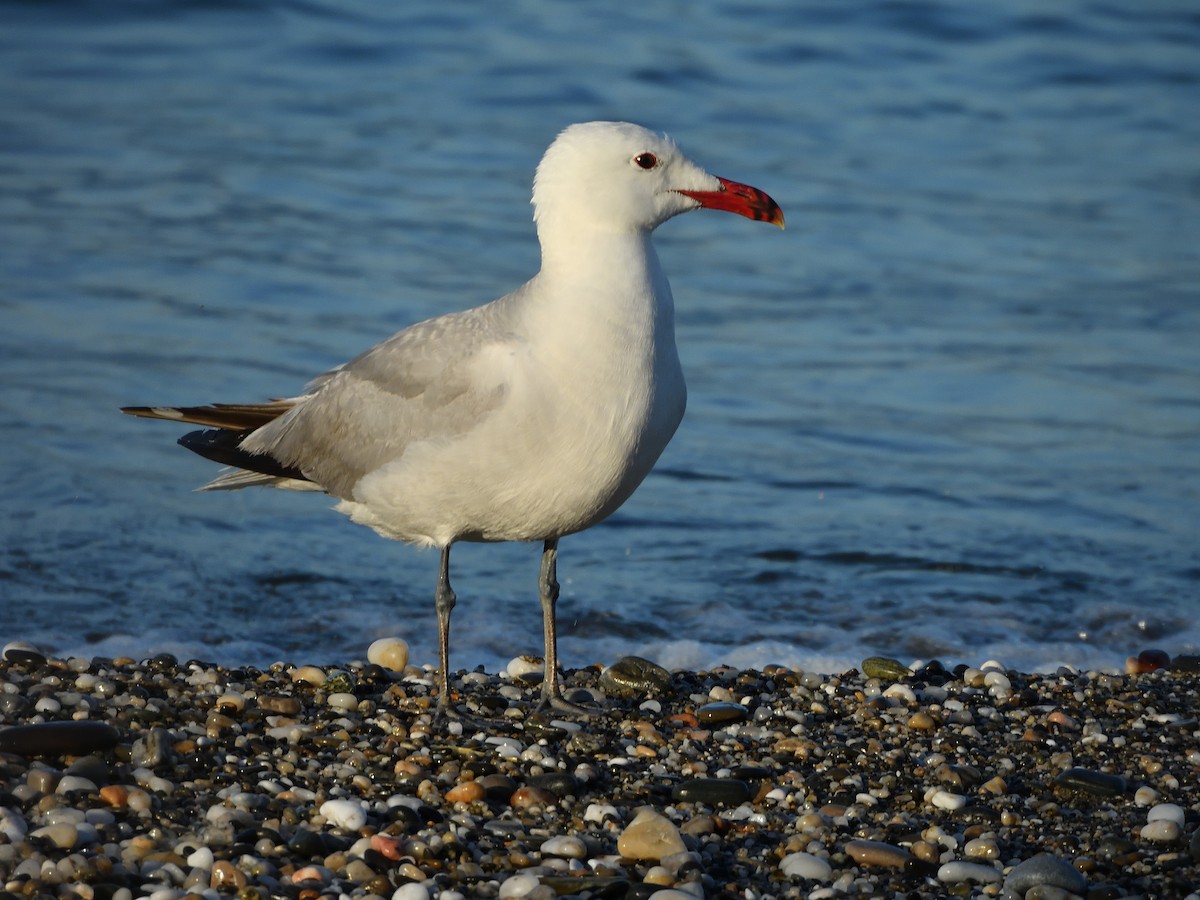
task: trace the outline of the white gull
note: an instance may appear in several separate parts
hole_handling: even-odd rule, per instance
[[[236,469],[213,480],[204,489],[233,489],[257,485],[323,491],[339,499],[336,509],[388,538],[442,550],[435,598],[439,629],[440,715],[449,714],[449,623],[455,600],[449,577],[449,549],[457,541],[542,541],[539,593],[543,612],[545,660],[541,703],[560,710],[580,710],[561,695],[556,644],[557,540],[600,522],[621,506],[650,471],[683,417],[687,393],[675,345],[672,294],[649,237],[654,228],[678,214],[703,207],[732,212],[783,227],[783,213],[770,197],[758,189],[712,176],[687,159],[669,138],[628,123],[593,122],[568,126],[549,147],[536,171],[532,202],[542,254],[541,270],[527,284],[488,304],[415,324],[311,382],[300,396],[259,404],[124,408],[128,414],[210,426],[179,439],[182,446]]]

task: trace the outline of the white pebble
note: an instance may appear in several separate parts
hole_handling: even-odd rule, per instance
[[[403,672],[407,666],[409,657],[409,644],[399,637],[385,637],[372,642],[368,649],[367,657],[369,662],[391,671],[398,672]]]
[[[1176,804],[1170,803],[1162,803],[1156,805],[1148,811],[1147,818],[1147,822],[1164,821],[1172,821],[1182,827],[1185,821],[1185,813],[1182,807]]]
[[[64,794],[75,791],[82,791],[93,793],[98,791],[97,785],[89,779],[80,776],[70,775],[65,775],[60,779],[55,792],[59,794]]]
[[[907,704],[914,704],[917,700],[916,695],[913,689],[906,684],[896,683],[889,686],[883,693],[885,697],[898,699]]]
[[[937,878],[941,882],[950,884],[968,882],[979,884],[999,883],[1003,877],[1001,873],[994,868],[983,864],[960,861],[953,861],[944,864],[938,869]]]
[[[1146,786],[1142,786],[1137,789],[1134,795],[1134,800],[1136,805],[1142,807],[1150,806],[1154,804],[1159,796],[1158,792],[1153,788]]]
[[[429,900],[430,896],[429,891],[422,882],[410,882],[397,888],[391,896],[391,900]]]
[[[524,676],[536,673],[542,673],[544,669],[544,660],[540,657],[524,655],[512,659],[506,667],[506,673],[510,678],[518,679]]]
[[[359,700],[353,693],[343,692],[336,692],[328,695],[326,702],[330,707],[346,711],[352,711],[357,710],[359,704]]]
[[[509,900],[509,898],[523,898],[539,886],[540,882],[538,878],[532,875],[524,874],[517,874],[509,877],[500,885],[499,896],[502,900]]]
[[[1141,828],[1140,835],[1145,840],[1159,842],[1169,842],[1177,840],[1181,834],[1181,828],[1175,821],[1168,819],[1160,819],[1151,822]]]
[[[186,861],[192,868],[211,869],[214,863],[214,853],[209,847],[203,846],[195,850],[186,857]]]
[[[786,876],[823,881],[827,881],[832,873],[832,868],[828,862],[814,855],[804,852],[795,852],[785,856],[781,861],[779,867],[781,872]]]
[[[324,802],[319,809],[320,814],[332,824],[338,827],[353,831],[360,829],[367,823],[366,812],[361,802],[343,799],[336,799]]]
[[[619,820],[618,812],[615,807],[609,804],[592,803],[585,809],[584,818],[585,822],[603,823],[606,819]]]
[[[968,800],[967,797],[949,792],[942,789],[935,789],[928,798],[929,802],[934,806],[941,809],[950,810],[955,810],[960,809],[967,805]]]
[[[585,843],[578,837],[563,835],[552,837],[544,842],[540,849],[542,854],[570,859],[584,859],[587,855],[587,849]]]

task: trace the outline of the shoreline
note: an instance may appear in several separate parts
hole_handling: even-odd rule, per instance
[[[672,673],[634,658],[565,673],[568,695],[601,710],[587,719],[562,720],[537,713],[535,683],[479,671],[454,673],[456,706],[481,720],[459,732],[432,724],[433,678],[427,669],[388,670],[378,665],[233,667],[173,659],[54,659],[10,645],[0,665],[0,895],[111,898],[394,896],[402,900],[468,897],[732,898],[873,896],[936,897],[1187,897],[1200,886],[1199,678],[1191,671],[1018,673],[994,664],[948,671],[933,662],[914,674],[890,660],[868,660],[863,671],[824,675],[778,668]]]

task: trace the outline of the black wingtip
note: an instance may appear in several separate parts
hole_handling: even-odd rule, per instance
[[[205,458],[221,464],[270,476],[299,480],[309,480],[299,469],[283,464],[269,455],[248,453],[238,446],[251,431],[236,432],[220,429],[207,429],[187,433],[178,439],[178,443],[185,448]]]

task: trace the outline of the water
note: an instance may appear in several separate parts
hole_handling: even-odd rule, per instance
[[[497,297],[537,270],[527,199],[533,167],[556,131],[572,121],[624,117],[668,131],[709,171],[766,188],[788,212],[787,233],[715,213],[689,215],[662,228],[656,241],[675,290],[691,409],[655,473],[612,520],[561,545],[563,655],[570,666],[639,653],[672,665],[782,663],[830,671],[875,654],[1048,668],[1062,662],[1111,668],[1149,644],[1180,654],[1200,648],[1200,153],[1200,20],[1193,3],[960,3],[634,4],[603,12],[593,4],[176,3],[4,3],[0,47],[0,422],[1,632],[65,654],[171,653],[233,663],[359,659],[375,636],[403,633],[420,662],[433,661],[435,555],[389,543],[327,511],[324,498],[271,492],[193,495],[213,467],[173,445],[180,429],[119,416],[119,405],[279,397],[411,321]],[[497,667],[517,653],[540,651],[536,546],[466,546],[456,552],[455,665]]]

